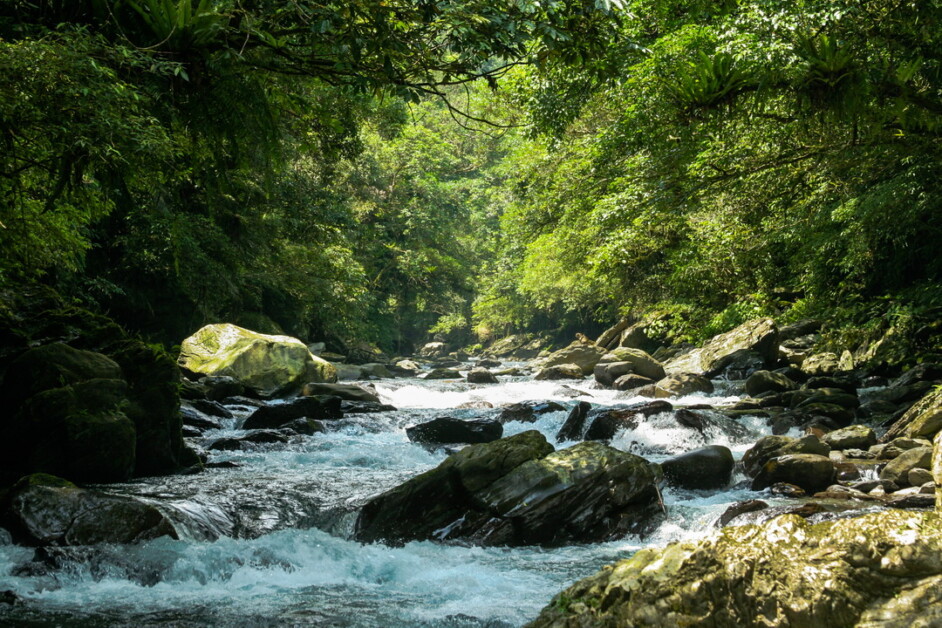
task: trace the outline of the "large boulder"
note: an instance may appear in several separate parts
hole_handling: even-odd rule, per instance
[[[124,412],[128,404],[128,385],[117,363],[100,353],[78,350],[60,342],[28,350],[12,362],[0,390],[0,397],[9,408],[0,449],[8,482],[26,473],[39,472],[63,476],[81,482],[115,482],[127,480],[134,473],[137,441],[135,424]]]
[[[776,393],[789,391],[797,389],[797,384],[783,374],[766,370],[760,370],[751,374],[747,379],[745,383],[745,389],[747,394],[754,397],[763,393],[770,392]]]
[[[333,396],[338,397],[343,400],[365,402],[379,403],[380,399],[376,391],[369,386],[366,387],[354,384],[325,383],[309,382],[304,385],[301,392],[302,396]]]
[[[656,383],[653,392],[655,397],[660,398],[677,398],[698,393],[710,394],[714,391],[714,387],[711,381],[705,377],[700,375],[689,373],[678,373],[667,376]]]
[[[594,369],[596,380],[605,385],[611,385],[619,376],[629,373],[634,373],[655,380],[662,379],[666,374],[661,363],[642,350],[624,347],[619,347],[602,356]],[[617,363],[617,367],[609,366]]]
[[[317,420],[334,419],[342,417],[341,404],[341,398],[334,396],[312,396],[308,397],[301,397],[286,401],[263,406],[259,408],[246,418],[242,428],[248,430],[278,428],[290,422],[300,418],[305,418]]]
[[[648,403],[640,404],[619,408],[602,409],[588,414],[592,421],[582,436],[587,440],[611,440],[620,430],[629,429],[634,429],[646,418],[665,412],[672,412],[673,406],[665,401],[655,401]]]
[[[932,447],[916,447],[903,452],[895,458],[889,461],[880,473],[880,479],[890,481],[902,487],[909,485],[908,475],[911,470],[916,469],[931,469],[932,457]]]
[[[543,369],[554,366],[575,364],[580,368],[583,375],[592,375],[595,366],[606,352],[605,348],[597,346],[593,343],[576,340],[568,346],[551,354],[539,363]]]
[[[833,450],[837,450],[858,449],[865,450],[876,444],[877,439],[873,429],[864,425],[852,425],[828,433],[823,436],[821,440]]]
[[[720,372],[732,363],[742,352],[753,352],[760,356],[768,366],[774,363],[778,356],[778,331],[773,319],[763,318],[749,321],[726,333],[716,336],[700,348],[673,359],[664,364],[664,369],[668,374],[685,373],[694,373],[712,375]]]
[[[60,478],[41,474],[35,474],[23,478],[6,494],[0,506],[0,524],[7,529],[18,543],[37,546],[60,545],[88,545],[98,543],[131,543],[163,536],[178,537],[170,520],[154,506],[132,497],[110,495],[96,491],[82,489]]]
[[[658,514],[655,470],[642,458],[596,443],[584,443],[556,452],[538,432],[530,431],[490,443],[470,446],[445,460],[441,465],[371,500],[364,507],[356,523],[355,538],[361,541],[399,543],[415,540],[464,540],[481,545],[546,545],[607,540],[645,529]]]
[[[261,334],[228,323],[206,325],[182,342],[178,364],[188,372],[212,376],[223,375],[232,377],[260,397],[272,397],[299,388],[307,382],[337,382],[336,369],[323,358],[313,356],[301,340],[287,336]]]
[[[503,431],[503,425],[498,420],[482,419],[463,420],[451,417],[439,417],[431,421],[407,428],[406,433],[410,441],[428,445],[438,445],[462,443],[472,444],[492,442],[502,437]]]
[[[53,291],[37,286],[25,286],[15,291],[0,294],[0,374],[5,382],[0,387],[0,401],[9,418],[16,414],[29,395],[78,385],[98,392],[82,391],[73,395],[63,390],[50,394],[61,399],[74,398],[83,416],[110,414],[112,405],[133,424],[133,474],[138,476],[167,474],[199,463],[195,453],[183,444],[179,408],[181,374],[173,358],[160,348],[132,338],[111,320],[83,309],[66,305]],[[58,462],[55,468],[36,464],[36,457],[19,469],[12,462],[30,458],[25,452],[59,439],[67,425],[47,419],[42,420],[43,426],[14,426],[9,420],[5,427],[12,431],[21,430],[39,439],[26,442],[11,439],[9,430],[0,441],[0,479],[9,483],[31,472],[53,472],[77,481],[114,481],[117,475],[109,473],[109,477],[78,476],[68,471],[68,452],[37,457]],[[86,352],[80,360],[87,368],[90,364],[88,353],[96,354],[95,361],[110,361],[106,374],[94,368],[75,378],[66,373],[73,368],[65,348]],[[124,443],[127,435],[126,424],[119,418],[100,421],[91,431],[73,426],[73,437],[83,433],[93,442],[100,439],[92,433],[117,429]],[[114,461],[106,459],[115,452],[103,442],[81,450],[90,454],[95,448],[102,453],[102,466],[114,468],[122,467],[127,458],[125,454],[116,455]],[[45,372],[38,361],[48,361],[52,369],[64,368],[63,379],[43,380],[33,376]],[[46,346],[49,353],[31,353]],[[73,466],[90,469],[85,461]],[[119,394],[117,390],[122,384],[125,392]],[[72,402],[58,405],[60,410]],[[20,358],[27,361],[13,365]]]
[[[425,358],[437,358],[446,356],[448,353],[448,346],[443,342],[431,342],[426,344],[419,350],[418,355]]]
[[[469,383],[484,384],[489,384],[498,383],[497,377],[486,368],[478,366],[470,370],[467,375],[466,378]]]
[[[726,447],[718,445],[711,445],[676,456],[662,462],[661,466],[665,478],[670,485],[688,489],[716,489],[725,487],[729,484],[735,464],[731,451]]]
[[[755,477],[766,463],[773,458],[790,454],[815,454],[828,457],[831,448],[815,436],[810,434],[798,439],[780,435],[772,435],[761,438],[753,447],[746,451],[742,459],[743,468],[747,475]]]
[[[710,626],[716,628],[738,628],[744,626],[823,628],[846,626],[901,628],[942,625],[942,522],[936,513],[889,511],[812,525],[797,515],[785,515],[760,525],[727,527],[704,539],[643,550],[573,585],[556,596],[529,628],[557,628],[635,626]]]
[[[557,364],[543,367],[533,376],[536,381],[573,379],[580,380],[584,378],[584,369],[577,364],[571,362],[566,364]]]
[[[931,391],[902,415],[881,438],[880,442],[888,442],[898,437],[921,438],[931,439],[942,430],[942,389]]]
[[[543,349],[547,343],[545,339],[527,334],[518,334],[509,336],[498,340],[492,343],[483,353],[484,356],[488,356],[496,358],[506,358],[518,360],[528,360],[537,357]]]

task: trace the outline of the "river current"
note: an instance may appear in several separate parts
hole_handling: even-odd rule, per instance
[[[539,382],[518,376],[490,385],[394,378],[372,382],[383,402],[397,407],[396,411],[346,416],[328,432],[296,437],[288,444],[261,446],[257,451],[212,452],[210,462],[238,465],[227,468],[211,468],[197,475],[148,478],[98,489],[151,499],[175,519],[181,540],[163,538],[135,545],[43,550],[0,544],[0,591],[11,591],[20,601],[11,605],[0,604],[0,624],[27,626],[261,626],[304,625],[348,627],[516,627],[534,618],[555,593],[613,561],[625,558],[641,548],[705,535],[729,504],[756,496],[738,477],[723,491],[663,491],[668,517],[653,534],[605,543],[559,547],[490,548],[416,541],[401,547],[362,544],[349,539],[357,510],[367,499],[439,464],[447,455],[409,442],[404,428],[440,416],[468,417],[493,416],[504,403],[556,400],[567,410],[542,414],[535,423],[510,422],[504,425],[504,436],[531,429],[540,430],[552,444],[571,406],[582,399],[599,408],[642,401],[614,391],[594,389],[592,382]],[[734,422],[717,414],[703,433],[679,426],[666,414],[617,435],[612,445],[655,461],[709,444],[728,445],[738,459],[759,437],[771,432],[762,419],[745,417]],[[719,387],[717,393],[672,400],[675,406],[730,404],[736,399],[735,387]],[[235,434],[247,407],[221,429],[205,435],[204,442]],[[496,409],[456,409],[459,405],[487,401]]]

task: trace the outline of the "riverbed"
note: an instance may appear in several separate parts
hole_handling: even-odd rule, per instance
[[[489,548],[417,541],[398,548],[350,541],[357,510],[367,499],[439,464],[448,453],[409,442],[404,428],[441,416],[470,417],[494,416],[501,405],[526,401],[557,401],[566,409],[539,415],[536,423],[511,422],[504,425],[504,436],[532,429],[540,430],[552,444],[570,408],[582,399],[600,408],[647,401],[614,391],[597,389],[592,381],[540,382],[528,377],[502,377],[499,384],[472,385],[460,380],[385,379],[369,382],[393,411],[346,416],[325,433],[293,437],[291,443],[263,446],[254,451],[211,452],[210,462],[233,466],[208,469],[201,474],[151,478],[96,488],[151,500],[174,518],[181,539],[162,538],[136,545],[40,550],[4,544],[0,548],[0,591],[11,591],[19,601],[0,606],[0,623],[31,626],[59,625],[80,626],[267,626],[298,625],[366,627],[508,627],[526,624],[564,587],[639,549],[706,535],[729,504],[755,497],[742,475],[734,477],[730,487],[719,491],[663,490],[667,518],[652,534],[604,543],[558,547]],[[726,445],[738,459],[761,436],[771,433],[763,419],[746,416],[733,421],[717,414],[703,432],[677,425],[667,413],[644,422],[637,430],[619,432],[611,445],[655,461],[709,444]],[[732,404],[738,397],[737,385],[720,382],[716,393],[671,400],[675,407]],[[196,443],[239,434],[238,426],[252,408],[233,406],[235,417]],[[486,401],[496,408],[457,408]]]

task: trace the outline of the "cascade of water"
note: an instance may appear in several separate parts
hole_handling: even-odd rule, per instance
[[[399,410],[348,416],[327,433],[294,437],[289,443],[246,451],[214,452],[213,461],[235,463],[236,468],[212,469],[200,475],[154,478],[104,488],[113,493],[139,495],[160,504],[176,523],[181,540],[163,538],[128,547],[64,548],[39,552],[11,545],[0,546],[0,590],[11,590],[22,602],[0,611],[0,620],[56,622],[67,616],[69,625],[133,624],[175,621],[190,625],[325,623],[341,626],[514,626],[531,619],[553,594],[571,582],[643,547],[704,534],[729,504],[750,496],[743,488],[712,492],[665,490],[668,519],[648,539],[628,538],[616,542],[551,548],[484,548],[421,542],[395,548],[348,541],[355,511],[370,497],[438,464],[447,455],[409,442],[404,428],[443,415],[465,418],[495,415],[500,405],[525,401],[557,400],[566,410],[540,414],[534,423],[506,422],[505,436],[536,428],[552,443],[570,408],[580,400],[607,407],[644,401],[580,382],[568,385],[513,377],[497,385],[477,386],[461,382],[386,380],[373,382],[383,402]],[[760,419],[735,421],[706,411],[702,430],[679,426],[667,413],[649,418],[636,428],[619,432],[612,445],[655,460],[708,444],[725,444],[738,455],[769,430]],[[736,396],[723,392],[671,401],[677,406],[731,402]],[[236,435],[244,410],[220,429],[206,434],[207,439]]]

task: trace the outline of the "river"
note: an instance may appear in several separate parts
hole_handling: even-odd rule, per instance
[[[542,414],[536,423],[506,423],[504,436],[536,428],[552,443],[570,408],[581,399],[599,407],[644,401],[615,391],[594,389],[593,382],[537,382],[528,377],[502,377],[500,384],[472,385],[463,382],[392,379],[372,381],[382,400],[398,410],[347,416],[330,431],[249,452],[213,452],[212,463],[234,463],[232,468],[211,468],[201,474],[139,479],[131,483],[99,487],[109,492],[140,496],[160,505],[176,519],[180,540],[163,538],[135,545],[39,551],[7,544],[0,545],[0,591],[12,591],[20,602],[0,606],[0,623],[28,626],[64,625],[73,626],[266,626],[300,625],[366,627],[516,627],[534,618],[555,593],[606,564],[629,556],[640,548],[705,535],[729,504],[755,496],[738,475],[724,491],[663,491],[668,517],[652,535],[604,543],[553,548],[488,548],[417,541],[401,547],[362,544],[349,539],[358,507],[368,498],[440,463],[447,454],[428,450],[407,440],[405,427],[440,416],[471,417],[493,415],[497,410],[455,408],[465,403],[487,401],[495,406],[529,400],[556,400],[568,410]],[[746,417],[736,423],[716,414],[716,422],[703,433],[679,426],[668,416],[653,417],[635,431],[619,433],[611,445],[656,460],[708,444],[728,445],[738,459],[760,437],[771,432],[762,419]],[[671,400],[676,406],[729,404],[736,400],[735,387],[719,385],[717,393]],[[237,416],[204,440],[233,435],[250,408],[234,408]]]

